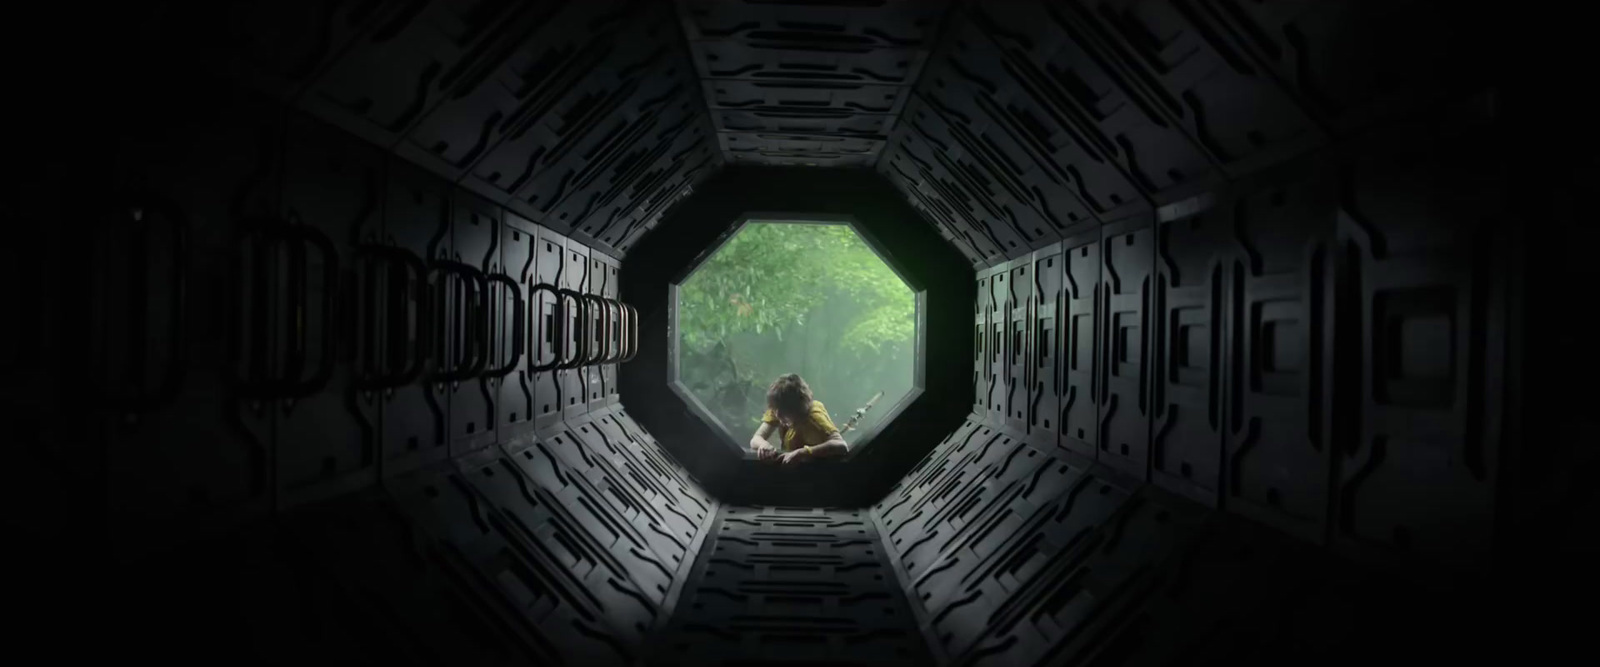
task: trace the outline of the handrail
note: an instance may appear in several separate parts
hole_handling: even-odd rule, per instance
[[[242,393],[260,398],[281,399],[303,398],[320,392],[332,378],[337,348],[335,329],[339,271],[337,251],[331,240],[322,232],[299,223],[299,217],[291,213],[289,225],[273,224],[261,228],[257,233],[268,243],[292,243],[288,258],[292,267],[289,292],[293,301],[284,325],[290,346],[286,353],[282,377],[247,378],[240,381]],[[315,372],[303,379],[308,333],[305,314],[309,311],[308,290],[304,283],[306,246],[314,246],[323,256],[323,296],[321,305],[323,334]],[[265,368],[271,360],[258,353],[256,359],[258,370],[270,376],[272,372]],[[271,311],[263,299],[257,299],[257,318],[265,319],[264,311]],[[264,268],[258,263],[255,267],[258,273]],[[265,342],[258,335],[257,342]]]
[[[452,355],[450,350],[442,350],[440,357],[447,369],[436,374],[435,379],[441,382],[459,382],[475,378],[482,372],[487,361],[485,327],[481,321],[484,311],[481,303],[486,297],[487,279],[482,271],[476,267],[458,261],[448,260],[433,260],[433,269],[440,272],[441,278],[439,285],[440,295],[436,300],[437,311],[448,307],[449,301],[444,291],[449,283],[449,277],[456,276],[466,281],[471,295],[455,305],[465,311],[461,318],[442,316],[437,319],[437,323],[459,326],[464,332],[458,339],[466,342],[462,349],[469,351],[466,363]]]
[[[594,317],[591,322],[599,321],[598,332],[586,327],[585,334],[586,343],[597,343],[592,351],[586,350],[584,354],[584,365],[594,365],[602,362],[607,352],[607,335],[610,329],[609,321],[605,316],[603,299],[599,296],[591,294],[584,294],[586,304],[594,304],[593,310],[586,309],[585,315]],[[598,340],[593,334],[599,333]]]
[[[427,357],[425,339],[429,324],[427,290],[428,269],[420,257],[406,249],[392,246],[368,244],[357,247],[357,256],[382,261],[385,267],[398,266],[406,271],[405,295],[415,317],[395,317],[391,314],[387,319],[389,325],[384,335],[388,344],[381,347],[385,358],[375,363],[368,360],[367,367],[362,369],[364,374],[358,382],[361,387],[369,390],[395,388],[410,384],[420,376]],[[397,340],[406,351],[406,365],[396,372],[385,372]],[[407,322],[412,325],[410,331],[405,330]],[[371,297],[371,301],[375,303],[379,297]]]
[[[503,377],[514,371],[523,354],[525,343],[524,339],[526,311],[520,288],[515,280],[503,274],[487,275],[487,283],[500,283],[510,290],[515,299],[514,313],[513,346],[512,358],[502,366],[490,368],[482,373],[487,377]],[[503,305],[503,299],[492,299],[494,313],[498,313]],[[490,318],[489,324],[498,324]],[[498,340],[493,348],[498,350]],[[498,332],[499,327],[495,326],[493,331]],[[486,299],[490,298],[486,289]]]
[[[640,347],[639,328],[639,317],[637,309],[625,303],[621,305],[629,312],[630,330],[631,334],[629,338],[630,346],[628,353],[619,360],[619,363],[624,363],[632,361],[637,355]]]
[[[582,294],[569,288],[559,288],[558,293],[561,298],[561,317],[563,324],[563,332],[560,354],[563,358],[557,365],[556,369],[571,369],[580,367],[583,362],[583,357],[581,345],[583,331],[587,324],[587,311],[588,305]],[[577,319],[578,325],[579,337],[567,336],[565,331],[566,321],[565,302],[566,298],[571,298],[578,305],[581,312]],[[576,342],[573,357],[569,360],[564,359],[568,342]]]
[[[532,328],[534,335],[530,348],[528,372],[533,373],[547,372],[556,369],[561,360],[561,351],[559,347],[553,351],[555,357],[548,363],[536,363],[542,357],[543,343],[545,338],[542,334],[544,325],[539,309],[541,304],[536,295],[542,292],[549,292],[556,297],[551,319],[552,334],[549,338],[554,345],[559,346],[563,340],[564,324],[562,309],[562,299],[558,288],[548,283],[536,283],[530,290],[529,295],[530,311],[537,324]]]
[[[128,410],[147,411],[161,407],[175,398],[181,389],[187,369],[189,346],[185,344],[184,320],[187,308],[187,289],[189,261],[189,225],[180,208],[172,201],[151,193],[142,193],[133,198],[134,202],[117,212],[127,217],[120,217],[116,224],[139,223],[140,245],[134,252],[138,270],[137,284],[144,284],[148,253],[143,251],[148,239],[151,217],[166,219],[172,227],[172,279],[170,287],[169,317],[166,340],[167,350],[164,369],[153,391],[120,396],[106,396]],[[137,295],[143,307],[140,311],[138,336],[130,337],[130,349],[136,347],[135,357],[138,361],[137,384],[140,390],[144,388],[144,357],[146,346],[144,325],[149,300],[141,289]]]
[[[601,301],[607,326],[607,331],[605,337],[605,353],[600,360],[601,363],[610,364],[618,362],[623,354],[623,344],[621,332],[625,324],[622,304],[615,299],[601,296]],[[610,317],[613,307],[618,315],[614,326]],[[612,345],[612,339],[616,337],[616,344]]]

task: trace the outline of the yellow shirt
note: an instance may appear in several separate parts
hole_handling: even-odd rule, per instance
[[[761,418],[764,423],[777,426],[781,433],[782,450],[787,452],[803,447],[820,445],[833,437],[838,431],[821,401],[813,400],[808,418],[797,422],[792,429],[784,428],[773,411],[769,408]]]

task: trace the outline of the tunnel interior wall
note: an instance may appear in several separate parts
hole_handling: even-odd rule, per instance
[[[711,221],[645,237],[721,160],[683,117],[701,90],[646,85],[662,34],[619,19],[631,5],[598,3],[526,43],[587,57],[572,67],[520,68],[506,36],[550,18],[513,12],[477,41],[442,14],[391,14],[401,3],[365,3],[301,15],[324,43],[290,54],[230,32],[196,32],[173,44],[169,62],[132,49],[119,55],[154,69],[95,88],[69,76],[22,87],[68,108],[19,131],[24,172],[0,276],[13,286],[14,326],[0,327],[5,418],[17,460],[5,470],[9,570],[56,652],[115,650],[205,662],[322,660],[438,664],[672,661],[652,640],[688,637],[697,660],[770,657],[783,646],[823,646],[826,659],[922,662],[908,631],[942,664],[1226,664],[1367,659],[1397,641],[1421,659],[1478,658],[1506,645],[1534,657],[1585,636],[1551,599],[1578,596],[1594,537],[1592,370],[1580,291],[1594,282],[1592,123],[1557,64],[1584,55],[1578,23],[1435,45],[1423,2],[1349,23],[1338,4],[1276,17],[1211,2],[1083,2],[1050,12],[1044,3],[959,3],[876,168],[909,202],[886,220],[920,215],[947,244],[915,246],[967,294],[937,325],[947,339],[929,370],[960,381],[882,466],[843,485],[871,510],[725,507],[697,481],[740,472],[699,461],[678,432],[663,448],[640,423],[625,369],[615,385],[604,367],[361,388],[405,376],[404,329],[372,326],[407,307],[409,262],[449,261],[446,294],[521,264],[525,308],[542,309],[526,280],[604,295],[651,255],[715,238]],[[744,544],[750,557],[792,556],[796,535],[844,554],[807,571],[845,583],[827,598],[776,588],[730,607],[705,544]],[[566,145],[525,188],[492,184],[477,144],[508,145],[522,128],[522,160]],[[445,325],[433,374],[512,353]],[[1357,63],[1394,74],[1378,82],[1321,77],[1350,63],[1302,40],[1373,46]],[[761,625],[823,598],[855,631]],[[629,90],[617,135],[579,113],[611,90]],[[389,80],[335,65],[428,52]],[[723,600],[726,623],[695,628],[678,600]],[[247,86],[214,85],[186,68],[210,56],[209,66],[252,73]],[[413,86],[476,56],[497,76]],[[840,610],[859,600],[912,617],[892,625]],[[1562,48],[1507,57],[1509,39],[1533,33]],[[561,356],[569,344],[528,332],[525,357]],[[752,191],[765,177],[730,172],[714,200]],[[543,419],[508,407],[520,392],[556,400]],[[786,492],[806,501],[839,476],[820,474]],[[541,85],[501,84],[520,70],[561,74]],[[147,16],[126,10],[111,25],[139,35]],[[662,282],[628,278],[619,294],[651,294]],[[628,44],[614,63],[580,45]],[[204,26],[208,3],[171,3]],[[769,575],[721,565],[760,590]],[[231,26],[281,26],[269,11]],[[79,72],[114,65],[64,56]],[[556,123],[551,94],[578,124]],[[105,26],[81,36],[126,41]],[[415,109],[444,109],[433,128]]]

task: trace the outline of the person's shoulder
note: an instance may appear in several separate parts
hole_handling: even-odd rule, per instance
[[[811,406],[810,412],[813,414],[828,414],[824,405],[820,400],[813,400]]]

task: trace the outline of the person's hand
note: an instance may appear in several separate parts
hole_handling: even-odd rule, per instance
[[[784,465],[788,465],[797,464],[809,459],[810,457],[805,448],[800,448],[783,454],[779,457],[780,463]]]
[[[768,461],[778,458],[780,455],[777,449],[765,441],[752,441],[751,445],[756,454],[757,460],[764,461]]]

